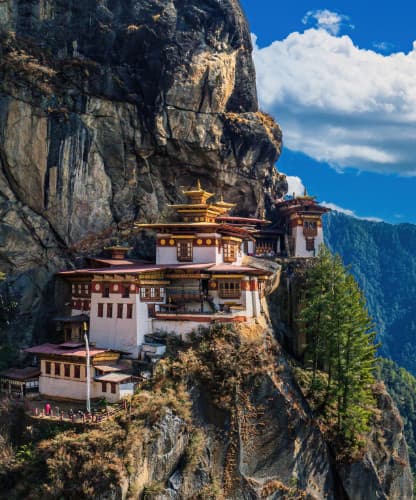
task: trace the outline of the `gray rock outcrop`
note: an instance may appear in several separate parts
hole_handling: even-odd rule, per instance
[[[218,0],[207,2],[181,0],[79,1],[69,0],[6,1],[0,4],[0,270],[8,273],[21,297],[21,315],[36,317],[42,309],[41,303],[49,280],[56,269],[67,265],[84,240],[95,242],[118,234],[120,227],[134,220],[151,221],[164,216],[166,204],[180,200],[182,186],[190,186],[199,177],[206,188],[236,202],[240,214],[252,214],[286,191],[286,180],[273,167],[281,149],[281,131],[273,120],[258,110],[249,31],[237,0]]]

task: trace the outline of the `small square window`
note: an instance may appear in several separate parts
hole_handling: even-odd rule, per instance
[[[129,298],[130,296],[130,287],[128,286],[123,286],[122,297],[125,298]]]
[[[103,288],[102,297],[105,298],[109,298],[110,296],[110,287],[108,286],[104,286]]]

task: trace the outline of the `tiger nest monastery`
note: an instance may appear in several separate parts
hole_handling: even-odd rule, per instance
[[[172,221],[152,224],[134,224],[138,231],[152,231],[155,235],[155,264],[127,258],[130,248],[120,245],[105,248],[108,257],[88,257],[89,267],[63,271],[57,275],[71,286],[70,314],[55,318],[62,340],[60,344],[44,344],[28,348],[26,352],[34,356],[38,367],[38,384],[34,381],[33,368],[26,388],[23,374],[18,382],[9,375],[17,370],[0,373],[2,389],[10,392],[14,387],[21,391],[38,390],[43,396],[53,399],[86,400],[88,384],[91,399],[104,399],[112,403],[134,392],[140,363],[157,361],[166,350],[160,339],[165,331],[183,338],[193,330],[217,322],[224,323],[257,322],[262,314],[262,303],[269,281],[275,277],[269,266],[261,265],[278,257],[298,258],[313,257],[323,239],[321,217],[327,209],[318,205],[312,197],[306,196],[276,202],[277,223],[273,224],[262,218],[231,217],[230,212],[236,205],[222,200],[210,202],[214,195],[203,189],[198,180],[197,187],[183,192],[188,202],[171,206],[175,213]]]

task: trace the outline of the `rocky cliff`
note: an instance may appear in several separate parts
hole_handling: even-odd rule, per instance
[[[162,217],[167,203],[177,201],[181,195],[180,187],[192,185],[198,176],[206,188],[237,202],[240,214],[251,214],[269,203],[270,197],[286,191],[286,180],[273,168],[281,149],[281,131],[273,120],[258,110],[249,31],[237,0],[212,0],[202,3],[196,0],[87,0],[83,2],[72,0],[1,0],[0,9],[0,270],[8,273],[21,300],[20,325],[25,314],[30,326],[38,312],[48,312],[43,298],[53,272],[70,260],[82,241],[115,237],[120,227],[134,219],[149,221]]]
[[[254,214],[286,191],[286,180],[273,168],[281,147],[281,131],[272,119],[258,110],[249,33],[238,0],[0,0],[0,271],[5,271],[20,302],[20,314],[13,332],[13,344],[30,343],[34,325],[41,335],[42,318],[49,312],[53,272],[72,262],[80,247],[88,249],[117,237],[132,220],[152,221],[164,217],[167,204],[180,200],[180,186],[190,186],[198,176],[205,187],[237,202],[240,214]],[[0,458],[0,479],[2,491],[11,498],[234,498],[239,499],[274,498],[352,498],[359,493],[362,498],[411,498],[411,479],[400,421],[387,397],[379,401],[386,418],[374,425],[374,444],[363,459],[339,466],[292,375],[286,354],[267,328],[254,331],[217,332],[191,345],[178,347],[159,367],[159,374],[136,395],[130,411],[98,427],[65,430],[57,425],[36,425],[19,417],[20,432],[5,425]],[[356,480],[364,470],[368,481],[357,489]],[[5,422],[12,422],[9,411],[0,411]],[[383,424],[389,431],[375,430]]]
[[[151,382],[144,383],[128,408],[110,421],[84,428],[30,419],[25,423],[21,415],[14,420],[20,423],[21,431],[5,441],[0,458],[0,486],[3,493],[11,498],[55,499],[70,498],[180,500],[260,499],[373,500],[380,499],[411,500],[412,482],[401,419],[381,384],[376,388],[377,408],[366,448],[357,456],[340,459],[331,447],[294,378],[287,356],[267,329],[258,326],[244,326],[235,331],[219,326],[199,334],[186,344],[175,342],[169,346],[169,356],[161,361]],[[17,441],[20,446],[17,453],[9,446]]]

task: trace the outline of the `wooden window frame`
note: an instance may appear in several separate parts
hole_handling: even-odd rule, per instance
[[[122,303],[118,303],[117,306],[117,317],[118,319],[122,319],[123,317],[123,308],[124,304]]]
[[[79,365],[74,365],[74,378],[80,379],[81,377],[81,366]]]
[[[218,291],[219,297],[225,299],[239,299],[241,296],[241,280],[220,280],[219,282]]]
[[[181,262],[192,262],[193,260],[193,240],[189,240],[183,239],[185,240],[179,240],[177,243],[177,260]]]
[[[318,233],[318,226],[317,221],[313,221],[305,220],[303,223],[303,234],[307,237],[316,237]]]
[[[130,286],[126,285],[123,285],[122,290],[122,298],[129,298],[130,296]]]
[[[306,238],[306,250],[312,252],[310,251],[315,251],[315,239],[313,238]]]
[[[109,298],[110,296],[110,285],[104,285],[102,289],[102,297],[105,298]]]
[[[108,318],[112,318],[113,316],[113,304],[111,303],[107,303],[106,312],[106,317]]]
[[[107,391],[107,382],[102,381],[101,384],[101,392],[106,393]]]
[[[237,243],[232,241],[227,241],[223,242],[223,258],[224,262],[235,262],[237,259]]]
[[[98,303],[97,317],[103,318],[104,316],[104,304],[102,303]]]
[[[61,363],[59,363],[55,362],[54,365],[54,375],[60,377],[61,375]]]
[[[52,369],[52,363],[49,361],[45,361],[45,374],[50,375],[51,375]]]
[[[132,319],[133,317],[133,304],[127,304],[126,319]]]
[[[117,390],[116,392],[116,383],[114,382],[110,382],[111,390],[111,394],[116,394]]]
[[[64,377],[70,377],[71,375],[71,369],[70,371],[71,365],[66,363],[65,365],[64,363]]]

